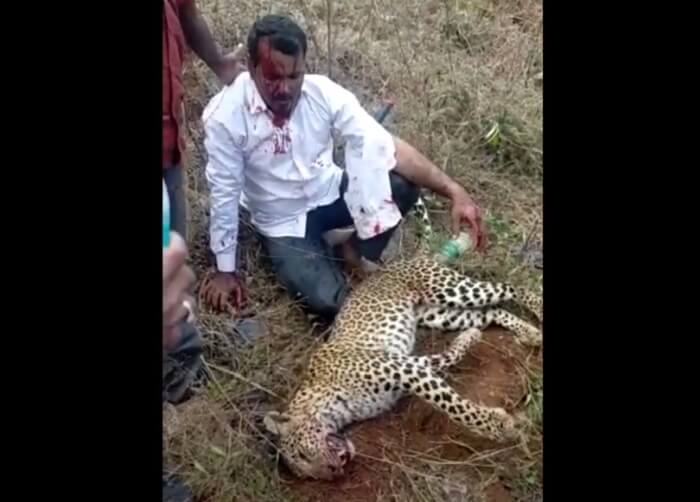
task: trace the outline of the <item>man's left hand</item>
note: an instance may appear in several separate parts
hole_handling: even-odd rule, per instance
[[[487,239],[483,229],[482,220],[482,211],[462,188],[451,198],[452,202],[451,212],[452,226],[453,234],[459,234],[463,222],[469,225],[469,233],[475,248],[478,252],[483,252],[487,244]]]
[[[223,56],[222,57],[220,62],[214,69],[214,71],[223,85],[230,85],[240,73],[246,70],[246,66],[244,62],[245,56],[245,47],[241,44],[233,51]]]

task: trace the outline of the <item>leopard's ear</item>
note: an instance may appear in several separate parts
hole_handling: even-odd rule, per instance
[[[265,415],[263,422],[267,430],[272,434],[276,436],[281,436],[286,433],[291,422],[291,417],[286,414],[280,413],[276,411],[270,411]]]

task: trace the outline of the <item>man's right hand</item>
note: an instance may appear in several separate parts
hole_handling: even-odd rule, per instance
[[[242,279],[236,273],[221,272],[217,272],[207,277],[203,283],[200,290],[200,299],[216,311],[221,312],[227,312],[234,315],[245,307],[246,300],[246,296]]]

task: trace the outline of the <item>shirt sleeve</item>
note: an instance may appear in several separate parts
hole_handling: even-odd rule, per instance
[[[349,212],[353,218],[358,235],[362,239],[370,238],[395,226],[401,220],[401,214],[392,197],[389,173],[396,165],[396,154],[393,136],[372,117],[361,105],[354,94],[328,79],[324,88],[324,95],[329,108],[330,117],[333,129],[345,142],[345,166],[348,176],[348,188],[344,196]]]
[[[206,136],[204,144],[208,155],[208,161],[206,167],[206,176],[210,193],[210,246],[216,257],[218,271],[223,272],[232,272],[236,270],[236,260],[239,208],[239,203],[243,180],[244,157],[240,147],[236,145],[229,131],[218,121],[212,119],[205,121],[204,128]]]

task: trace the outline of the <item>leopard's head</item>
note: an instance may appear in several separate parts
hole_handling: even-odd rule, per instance
[[[267,414],[264,419],[265,428],[276,437],[277,446],[284,462],[296,477],[329,480],[344,475],[344,468],[354,456],[355,448],[351,441],[334,431],[317,419],[296,417],[273,411]]]

